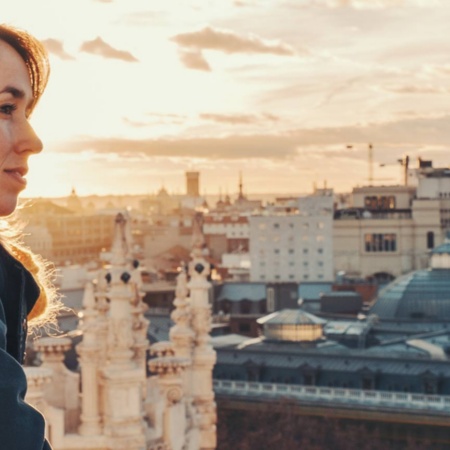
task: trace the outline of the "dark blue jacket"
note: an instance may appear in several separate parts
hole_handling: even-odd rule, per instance
[[[24,401],[27,387],[26,377],[21,365],[24,358],[27,329],[27,316],[34,305],[39,295],[39,288],[29,272],[0,246],[0,450],[52,450],[44,437],[45,422],[43,416]]]

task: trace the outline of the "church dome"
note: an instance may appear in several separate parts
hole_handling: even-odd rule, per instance
[[[450,320],[450,269],[426,269],[413,272],[398,278],[385,287],[380,293],[376,302],[370,311],[370,314],[376,314],[380,319],[427,320],[446,321]]]
[[[409,273],[394,280],[381,291],[376,302],[370,310],[370,314],[375,314],[382,320],[405,320],[450,321],[450,246],[448,242],[436,248],[431,253],[430,268]]]

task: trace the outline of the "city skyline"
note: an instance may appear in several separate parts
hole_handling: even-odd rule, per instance
[[[310,192],[314,183],[341,192],[368,183],[369,169],[368,145],[373,144],[374,183],[393,184],[402,183],[398,159],[408,154],[414,164],[417,157],[434,160],[435,165],[448,166],[450,108],[448,104],[450,67],[446,37],[450,6],[439,0],[255,0],[162,2],[138,0],[83,0],[72,2],[17,0],[3,12],[2,21],[28,30],[43,41],[50,53],[52,72],[48,88],[31,120],[46,146],[43,154],[31,160],[26,197],[68,195],[74,186],[80,195],[135,194],[154,192],[163,185],[174,191],[184,191],[184,171],[200,170],[202,194],[234,193],[239,171],[243,172],[246,192]]]

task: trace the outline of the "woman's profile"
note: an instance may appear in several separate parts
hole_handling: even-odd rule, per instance
[[[0,25],[0,448],[11,450],[49,450],[50,446],[44,437],[45,423],[41,414],[25,402],[26,380],[21,364],[24,358],[25,344],[28,328],[53,319],[57,302],[56,297],[45,262],[21,245],[20,235],[11,224],[10,216],[16,209],[19,194],[25,189],[29,158],[41,152],[42,144],[29,122],[29,118],[44,90],[48,80],[49,68],[47,53],[40,42],[27,33],[9,26]]]

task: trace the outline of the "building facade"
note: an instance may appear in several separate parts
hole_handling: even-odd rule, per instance
[[[395,277],[427,266],[430,252],[434,247],[444,242],[446,233],[450,226],[450,170],[436,169],[428,166],[417,170],[417,187],[409,186],[370,186],[353,189],[353,207],[335,211],[333,229],[333,244],[334,266],[336,272],[342,271],[355,276],[366,277],[370,276],[381,279]]]
[[[333,259],[332,255],[333,249],[333,196],[331,190],[319,190],[312,195],[298,199],[298,208],[294,210],[249,216],[250,232],[250,258],[251,262],[250,281],[268,282],[331,281],[334,276]]]

